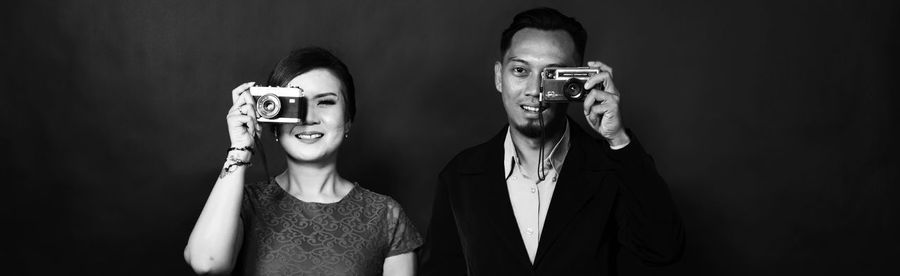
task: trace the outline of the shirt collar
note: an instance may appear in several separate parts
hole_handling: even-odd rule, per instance
[[[557,174],[562,167],[570,145],[570,132],[568,119],[566,121],[566,125],[564,133],[554,146],[544,161],[545,166],[544,173],[550,170],[554,170]],[[518,153],[512,140],[510,130],[508,127],[504,145],[504,175],[508,178],[511,174],[513,169],[520,165]]]

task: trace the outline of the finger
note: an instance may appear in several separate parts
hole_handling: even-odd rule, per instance
[[[243,103],[243,100],[239,98],[237,103],[234,105],[230,111],[230,112],[234,111],[232,112],[243,115],[247,115],[247,113],[245,113],[245,109],[247,105],[246,103]]]
[[[255,122],[255,118],[252,116],[245,116],[249,119],[246,124],[247,130],[251,137],[255,137],[256,133]]]
[[[246,104],[247,104],[251,107],[254,112],[255,110],[255,102],[253,99],[252,95],[249,94],[251,93],[242,93],[241,96]],[[247,113],[250,114],[252,113]]]
[[[242,115],[256,115],[252,113],[253,111],[253,110],[252,106],[248,104],[241,105],[239,109]]]
[[[237,104],[235,104],[231,106],[228,111],[227,114],[231,114],[234,113],[239,112],[241,105]]]
[[[252,114],[254,115],[249,117],[251,117],[252,124],[251,122],[252,128],[254,131],[254,132],[253,136],[256,137],[261,136],[261,127],[255,115],[255,113]]]
[[[254,85],[255,85],[255,82],[246,82],[233,89],[231,94],[233,102],[236,102],[237,99],[240,94],[247,90]]]
[[[253,136],[261,134],[262,129],[257,119],[256,106],[255,101],[250,93],[242,93],[241,97],[248,107],[247,114],[251,116],[253,122],[248,127],[254,130]]]
[[[593,106],[588,110],[586,117],[589,121],[596,122],[600,122],[598,121],[597,121],[604,113],[607,109],[604,104],[598,104]]]
[[[227,117],[229,125],[230,126],[234,127],[239,126],[245,126],[252,122],[252,117],[246,115],[242,115],[238,113],[236,114],[229,114]]]
[[[593,106],[599,105],[610,102],[618,106],[618,95],[613,94],[597,90],[592,90],[585,98],[583,105],[584,114],[587,115],[590,113]]]
[[[611,76],[613,73],[613,68],[599,61],[589,61],[588,63],[588,67],[592,67],[600,69],[601,71],[610,73]]]
[[[251,116],[238,114],[229,115],[228,122],[230,127],[238,127],[247,132],[249,135],[254,136],[256,135],[256,128],[251,126],[255,124],[255,118]]]
[[[607,102],[605,103],[596,105],[592,107],[589,116],[594,116],[601,117],[609,115],[613,113],[618,109],[618,105],[611,103]]]
[[[604,118],[613,118],[617,116],[619,107],[615,104],[609,103],[605,103],[592,106],[591,109],[586,116],[586,120],[587,120],[593,124],[597,124],[598,126],[602,122]]]
[[[611,81],[609,73],[605,72],[601,72],[592,76],[586,81],[584,85],[584,89],[591,89],[604,90],[608,87],[605,85]],[[597,84],[599,84],[602,83],[604,87],[598,87]]]
[[[238,95],[233,99],[233,105],[239,107],[243,105],[247,104],[246,98],[241,95],[248,94],[250,93],[243,93]]]

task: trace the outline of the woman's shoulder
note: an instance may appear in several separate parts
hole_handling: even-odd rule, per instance
[[[271,197],[276,195],[281,189],[278,185],[273,182],[273,180],[261,180],[254,182],[249,182],[244,185],[244,190],[246,194],[251,197]]]
[[[364,202],[368,205],[374,205],[383,206],[389,209],[401,209],[400,204],[393,198],[391,196],[375,192],[368,189],[357,183],[356,183],[353,191],[352,192],[355,196],[355,200],[360,200]]]

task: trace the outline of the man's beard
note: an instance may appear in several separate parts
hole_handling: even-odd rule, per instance
[[[550,118],[544,117],[545,121],[544,128],[546,129],[545,138],[552,137],[556,133],[563,130],[566,118],[564,112],[558,112],[562,114],[556,114]],[[539,120],[530,120],[523,124],[514,126],[519,133],[529,138],[536,139],[541,138],[542,132],[541,124]]]

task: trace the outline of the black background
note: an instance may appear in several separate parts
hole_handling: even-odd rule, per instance
[[[356,80],[359,112],[349,141],[341,148],[340,172],[346,177],[399,200],[422,233],[428,224],[437,171],[458,151],[493,136],[506,122],[498,94],[493,88],[492,66],[498,55],[499,35],[518,11],[548,4],[580,20],[589,31],[587,58],[605,62],[615,69],[626,125],[634,130],[655,158],[687,225],[688,245],[682,262],[666,268],[643,268],[627,253],[620,254],[623,275],[896,274],[899,243],[897,128],[898,5],[887,1],[600,1],[554,3],[538,1],[438,1],[424,4],[417,1],[142,1],[19,1],[2,3],[3,77],[2,84],[3,206],[3,274],[191,274],[181,255],[184,244],[213,184],[229,144],[224,120],[233,87],[245,81],[264,81],[275,62],[297,46],[320,45],[331,49],[348,64]],[[285,162],[276,145],[268,140],[270,164],[281,171]],[[262,166],[256,165],[252,177],[262,178]]]

